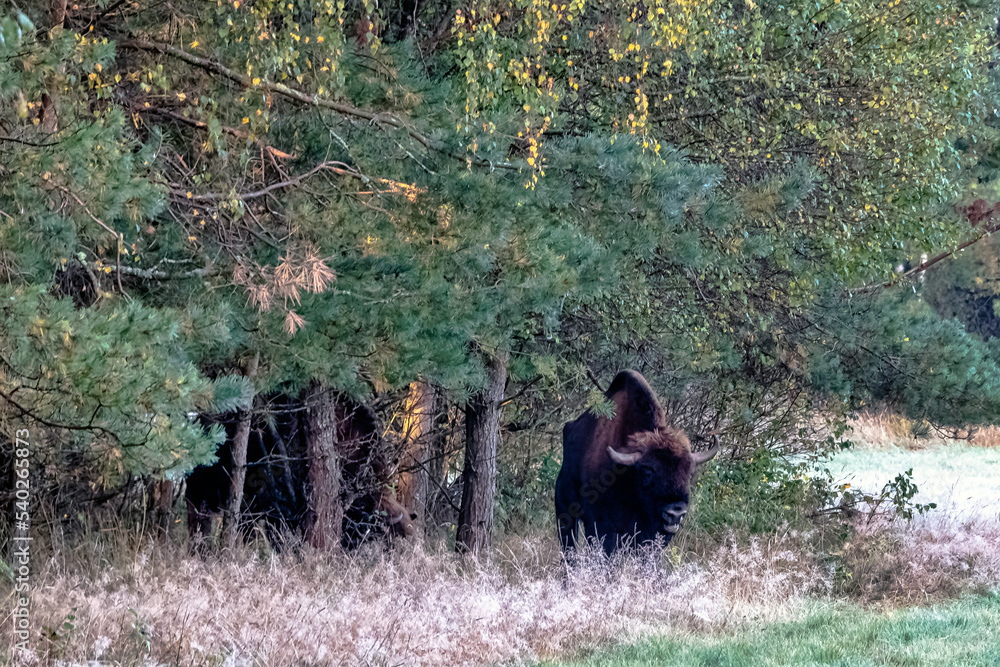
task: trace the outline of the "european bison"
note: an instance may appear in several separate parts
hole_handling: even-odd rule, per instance
[[[302,399],[280,394],[263,398],[256,407],[249,438],[243,509],[245,527],[249,530],[254,522],[260,522],[275,544],[279,544],[282,531],[302,531],[308,519],[307,490],[308,465],[304,425],[306,414]],[[342,545],[350,549],[371,538],[384,536],[409,537],[414,533],[413,515],[398,502],[390,486],[393,473],[375,414],[366,406],[340,396],[337,401],[337,447],[341,462],[340,501],[344,509]],[[202,417],[203,424],[220,423],[226,430],[228,440],[218,449],[218,461],[213,465],[196,468],[187,479],[186,494],[189,534],[197,542],[212,532],[212,521],[228,502],[232,466],[231,441],[236,429],[236,416],[231,414],[213,419]]]
[[[667,543],[680,527],[688,508],[690,482],[696,466],[713,458],[718,450],[718,442],[707,452],[692,453],[687,436],[667,424],[666,416],[654,392],[642,375],[634,371],[623,371],[615,377],[605,395],[616,407],[614,419],[599,417],[589,410],[577,419],[565,425],[563,433],[563,463],[556,483],[555,504],[563,550],[570,550],[578,539],[578,523],[583,522],[585,537],[597,539],[609,555],[624,544],[649,542],[661,534]]]

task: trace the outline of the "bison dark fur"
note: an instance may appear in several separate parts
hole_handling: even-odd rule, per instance
[[[579,538],[579,523],[583,524],[584,535],[601,543],[608,555],[624,545],[647,543],[659,536],[667,543],[679,528],[688,508],[690,483],[697,465],[711,459],[718,450],[718,445],[708,452],[693,454],[686,435],[667,424],[666,416],[653,390],[642,375],[634,371],[624,371],[616,375],[605,395],[616,406],[613,420],[598,416],[589,410],[577,419],[565,425],[563,433],[563,463],[556,483],[555,506],[563,550],[571,549]]]

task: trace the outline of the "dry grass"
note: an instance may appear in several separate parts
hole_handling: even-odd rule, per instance
[[[849,421],[849,425],[852,429],[850,439],[873,447],[894,446],[912,450],[924,449],[928,447],[941,445],[957,439],[974,446],[990,448],[1000,448],[1000,426],[987,426],[964,430],[954,433],[943,433],[935,430],[925,423],[916,421],[884,409],[874,409],[860,412],[855,419]]]
[[[59,553],[39,566],[32,601],[33,626],[57,628],[72,614],[72,629],[42,633],[24,661],[42,664],[56,658],[79,664],[278,665],[481,665],[551,658],[657,634],[729,630],[793,618],[817,598],[842,597],[893,605],[931,601],[1000,583],[1000,526],[995,522],[953,524],[944,517],[914,523],[863,528],[836,559],[823,561],[809,555],[816,536],[789,531],[769,538],[726,540],[695,562],[669,564],[679,552],[646,553],[609,562],[594,551],[567,567],[549,536],[506,540],[487,561],[463,560],[447,552],[415,546],[332,556],[312,552],[261,557],[252,548],[211,559],[189,556],[178,547],[147,542],[129,547],[91,544],[76,553]],[[0,631],[11,636],[6,620]]]
[[[870,604],[894,607],[933,603],[971,592],[981,592],[1000,586],[1000,522],[975,517],[961,522],[946,514],[932,514],[915,520],[911,525],[892,526],[882,525],[859,525],[856,534],[845,543],[837,561],[835,595]]]
[[[171,547],[146,544],[130,563],[97,565],[83,554],[49,560],[36,576],[32,624],[56,628],[73,613],[73,628],[54,640],[40,640],[34,655],[40,660],[58,657],[78,662],[100,660],[118,664],[138,664],[146,660],[162,664],[356,665],[458,665],[530,660],[637,638],[670,628],[718,628],[785,617],[812,595],[826,595],[833,585],[832,570],[802,556],[803,536],[787,535],[738,546],[735,541],[719,546],[709,562],[670,567],[662,554],[646,553],[609,563],[596,553],[584,553],[579,562],[567,568],[550,538],[509,540],[497,549],[490,562],[476,562],[416,547],[332,557],[314,553],[259,558],[248,552],[210,560],[188,556]]]
[[[970,441],[974,445],[991,448],[1000,448],[1000,426],[993,425],[981,428],[974,433]]]

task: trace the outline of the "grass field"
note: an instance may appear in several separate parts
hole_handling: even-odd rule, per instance
[[[835,456],[828,465],[839,479],[872,492],[909,467],[920,490],[917,502],[937,502],[941,507],[913,521],[859,521],[848,539],[819,553],[820,528],[780,528],[758,536],[733,532],[700,540],[682,531],[666,554],[656,552],[608,562],[593,553],[567,568],[550,527],[503,537],[483,560],[460,559],[442,542],[369,549],[350,554],[319,554],[306,549],[275,554],[259,543],[204,558],[190,555],[183,543],[158,543],[123,529],[100,530],[86,540],[64,541],[55,530],[32,563],[32,638],[30,650],[16,652],[0,639],[0,665],[11,658],[26,664],[216,667],[397,666],[614,665],[835,665],[844,666],[1000,665],[1000,447],[959,443],[897,437],[884,421],[864,425],[870,442]],[[10,617],[0,614],[0,635],[12,637]]]
[[[1000,663],[1000,595],[992,594],[937,606],[889,612],[868,611],[846,605],[815,604],[801,620],[770,625],[751,631],[713,635],[664,636],[637,644],[598,652],[579,660],[539,663],[549,667],[629,667],[652,666],[689,667],[782,667],[827,665],[841,667],[997,667]]]
[[[887,443],[877,447],[859,446],[835,455],[827,466],[836,478],[868,491],[877,492],[899,473],[912,468],[914,481],[920,490],[913,500],[919,503],[938,503],[937,514],[947,514],[955,520],[976,519],[1000,520],[1000,447],[986,448],[961,442],[947,443],[937,442],[920,449],[911,449]]]

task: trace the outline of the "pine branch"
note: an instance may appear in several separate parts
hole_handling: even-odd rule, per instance
[[[203,130],[208,131],[208,124],[182,115],[169,110],[157,107],[141,107],[135,106],[132,110],[141,113],[151,113],[164,116],[172,119],[183,124]],[[258,141],[264,149],[277,158],[286,159],[296,159],[295,155],[283,151],[258,140]],[[246,132],[233,128],[223,126],[220,130],[224,133],[243,140],[248,140],[250,136]]]
[[[237,72],[216,61],[193,54],[168,44],[132,38],[121,43],[122,47],[145,51],[153,51],[172,56],[198,68],[221,75],[248,88],[258,87],[302,103],[332,110],[347,116],[368,120],[373,124],[383,125],[403,130],[413,139],[426,148],[478,167],[513,170],[530,169],[526,164],[503,162],[495,162],[482,158],[448,150],[441,142],[433,140],[394,114],[377,112],[359,108],[349,104],[337,102],[318,95],[312,95],[292,88],[286,85],[261,79],[259,83],[255,85],[249,76]]]
[[[114,269],[122,274],[149,280],[179,280],[210,277],[222,274],[220,270],[213,268],[202,268],[189,270],[184,272],[170,273],[160,270],[154,268],[142,269],[138,267],[121,266]],[[86,264],[88,269],[100,271],[111,267],[94,263]]]

